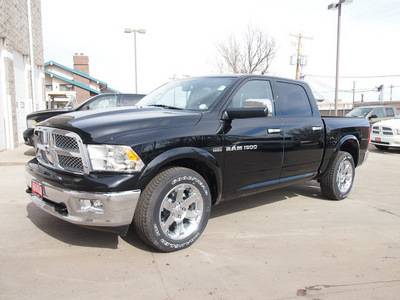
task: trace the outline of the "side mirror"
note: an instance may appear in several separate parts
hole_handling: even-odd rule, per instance
[[[226,110],[222,117],[223,120],[228,120],[239,119],[250,118],[267,117],[268,115],[268,108],[266,107],[251,107],[247,108],[230,108]]]
[[[377,115],[371,115],[369,118],[369,119],[378,118]]]

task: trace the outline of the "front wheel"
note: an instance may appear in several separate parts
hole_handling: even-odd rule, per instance
[[[327,171],[327,175],[321,179],[320,183],[322,194],[329,199],[334,200],[342,200],[348,196],[352,188],[354,179],[355,171],[355,167],[354,163],[353,158],[348,152],[340,151]]]
[[[136,231],[143,240],[149,245],[163,252],[170,252],[182,249],[188,247],[196,241],[206,227],[209,218],[211,207],[211,197],[209,188],[207,183],[201,175],[190,169],[179,167],[172,167],[161,172],[154,178],[150,182],[144,190],[140,198],[134,217],[134,224]]]

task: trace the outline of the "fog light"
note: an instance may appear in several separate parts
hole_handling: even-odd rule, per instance
[[[87,209],[91,207],[92,207],[92,200],[86,199],[80,199],[79,202],[80,200],[80,205],[81,209]]]
[[[79,200],[81,210],[79,211],[82,212],[87,212],[102,213],[104,212],[103,208],[103,204],[101,200],[82,199]]]
[[[102,201],[100,200],[95,200],[93,201],[92,202],[92,206],[96,208],[101,208],[102,210],[103,206]]]

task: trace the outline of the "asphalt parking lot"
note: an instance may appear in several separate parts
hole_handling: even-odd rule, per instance
[[[22,146],[16,149],[0,152],[0,221],[0,299],[9,299],[169,299],[400,299],[400,150],[378,151],[372,145],[368,162],[356,170],[355,186],[349,197],[343,201],[328,201],[322,197],[317,183],[312,182],[220,204],[213,208],[211,218],[201,238],[190,248],[170,254],[157,253],[140,241],[132,229],[126,237],[81,228],[48,215],[32,204],[25,193],[24,163],[33,157],[33,148]]]

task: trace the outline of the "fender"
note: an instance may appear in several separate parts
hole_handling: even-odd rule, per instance
[[[344,136],[336,145],[334,150],[334,154],[338,154],[336,153],[341,150],[343,145],[347,142],[350,141],[356,142],[357,146],[357,151],[359,151],[360,147],[359,141],[356,136],[352,135],[346,135],[348,136]],[[332,161],[332,158],[331,159]]]
[[[329,162],[325,165],[327,166],[321,165],[320,170],[322,170],[318,176],[317,175],[316,179],[320,179],[324,177],[328,173],[325,171],[330,169],[333,163],[333,161],[338,154],[339,151],[344,150],[348,152],[353,156],[354,162],[357,167],[358,163],[358,162],[360,147],[359,141],[356,136],[352,135],[347,135],[343,137],[339,140],[339,141],[335,146],[333,151],[330,157]],[[349,148],[345,146],[348,143],[355,143],[357,147],[352,147],[352,151],[349,151]]]
[[[147,165],[137,181],[137,186],[142,189],[152,180],[161,169],[168,165],[185,166],[185,162],[189,160],[204,167],[208,170],[207,174],[211,175],[213,172],[213,180],[215,177],[216,189],[216,194],[214,200],[215,205],[220,201],[222,193],[222,172],[217,160],[212,154],[207,151],[200,148],[192,147],[182,147],[169,150],[156,157]]]

